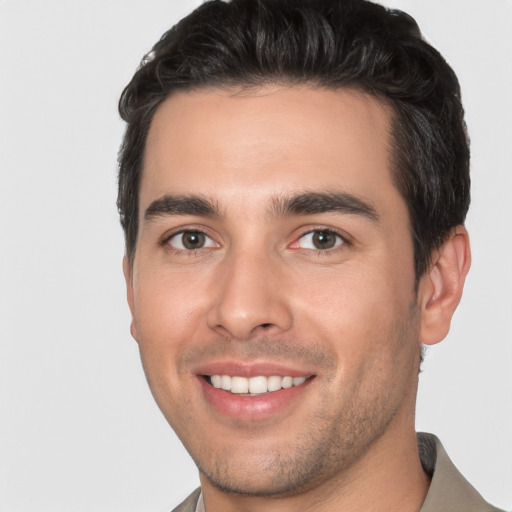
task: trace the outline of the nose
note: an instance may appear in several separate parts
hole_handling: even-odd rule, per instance
[[[290,298],[287,294],[285,273],[278,262],[272,260],[271,256],[260,254],[250,254],[246,253],[234,255],[228,258],[221,264],[213,284],[215,288],[214,299],[208,313],[208,325],[220,335],[239,340],[245,340],[258,335],[274,335],[289,330],[292,325],[292,316],[290,306]]]

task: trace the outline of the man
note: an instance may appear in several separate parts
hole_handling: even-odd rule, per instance
[[[361,0],[237,0],[204,4],[162,37],[122,94],[120,112],[128,126],[120,153],[119,207],[126,240],[125,274],[132,317],[131,333],[139,344],[144,370],[157,403],[199,468],[201,485],[176,511],[311,510],[495,511],[456,471],[435,436],[414,433],[414,411],[422,346],[438,343],[446,336],[470,265],[469,239],[463,224],[469,204],[469,151],[457,78],[438,52],[423,41],[415,21],[407,15]]]

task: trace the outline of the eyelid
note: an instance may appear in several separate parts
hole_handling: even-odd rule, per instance
[[[352,245],[351,237],[346,233],[334,228],[323,225],[303,227],[299,233],[292,239],[294,240],[288,247],[294,249],[303,249],[307,251],[316,251],[320,253],[332,252],[346,245]],[[179,226],[164,234],[160,242],[161,245],[166,246],[175,251],[188,253],[205,249],[218,248],[222,245],[209,233],[209,229],[203,226],[191,225],[186,226]],[[334,234],[339,240],[334,247],[326,249],[313,248],[303,248],[299,246],[299,242],[304,238],[317,232],[325,232]],[[173,238],[190,232],[195,233],[200,233],[204,235],[208,241],[208,245],[197,249],[177,248],[169,243]]]
[[[351,245],[350,237],[336,229],[330,227],[322,226],[314,227],[305,230],[300,233],[299,236],[295,237],[294,242],[289,246],[293,249],[300,249],[314,251],[321,253],[332,252],[337,250],[346,245]],[[313,247],[309,248],[304,248],[299,246],[299,242],[307,236],[312,235],[317,232],[322,232],[331,233],[339,239],[340,243],[337,242],[335,246],[331,248],[325,249],[321,249]]]
[[[181,226],[174,228],[171,232],[167,232],[162,238],[160,243],[161,245],[170,247],[172,250],[180,252],[186,252],[188,253],[199,250],[220,247],[220,243],[217,242],[214,237],[209,234],[209,230],[201,226]],[[186,233],[199,233],[204,235],[211,243],[203,247],[197,249],[193,249],[181,248],[173,246],[170,242],[172,239]]]

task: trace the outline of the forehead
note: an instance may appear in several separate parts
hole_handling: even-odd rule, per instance
[[[215,197],[228,205],[244,197],[250,200],[246,204],[262,203],[271,195],[321,189],[326,191],[337,189],[370,199],[377,194],[392,187],[389,159],[391,111],[389,107],[372,96],[349,90],[331,90],[320,88],[274,86],[238,91],[220,89],[179,92],[168,98],[157,110],[147,140],[140,198],[141,213],[151,201],[164,194],[202,194]]]

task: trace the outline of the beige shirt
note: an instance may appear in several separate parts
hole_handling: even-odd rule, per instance
[[[423,468],[431,477],[430,487],[420,512],[504,512],[487,503],[460,473],[449,458],[438,438],[431,434],[419,433],[417,437],[420,456]],[[171,512],[206,512],[204,506],[200,489],[196,489],[185,501]]]

